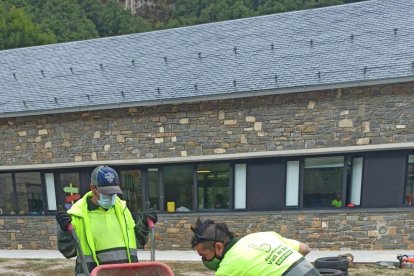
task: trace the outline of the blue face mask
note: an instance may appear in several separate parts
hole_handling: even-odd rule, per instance
[[[99,206],[105,209],[109,209],[113,207],[115,203],[116,198],[116,194],[112,195],[105,195],[100,193],[99,196],[98,202]]]

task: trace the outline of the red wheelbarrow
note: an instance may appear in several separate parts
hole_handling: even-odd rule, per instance
[[[170,267],[162,262],[153,261],[151,262],[125,263],[123,264],[111,264],[101,265],[93,269],[90,275],[93,276],[115,276],[113,275],[122,276],[174,276],[174,274]]]
[[[67,227],[69,232],[71,232],[73,237],[75,241],[75,245],[82,263],[82,266],[86,276],[153,276],[174,276],[173,272],[169,266],[161,262],[154,261],[148,262],[129,263],[113,264],[108,264],[100,265],[94,268],[90,274],[88,268],[84,260],[82,249],[81,250],[79,239],[71,223]],[[152,240],[155,233],[153,233],[154,225],[152,221],[149,224],[152,231]],[[152,248],[151,256],[151,260],[154,260],[154,251]],[[154,249],[154,244],[152,246]]]

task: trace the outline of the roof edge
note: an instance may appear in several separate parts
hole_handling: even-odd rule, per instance
[[[250,91],[201,96],[181,98],[171,99],[162,99],[139,102],[122,102],[111,104],[90,106],[43,110],[20,112],[0,113],[0,118],[6,118],[32,116],[81,112],[114,109],[136,107],[155,106],[160,105],[173,104],[190,103],[230,99],[239,98],[243,98],[259,96],[279,95],[280,94],[297,93],[344,88],[349,88],[361,86],[362,87],[377,85],[408,82],[414,81],[414,75],[408,77],[388,78],[384,79],[357,81],[319,85],[303,86],[292,87],[277,89],[254,91]]]

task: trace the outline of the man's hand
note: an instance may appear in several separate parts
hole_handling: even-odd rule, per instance
[[[56,214],[56,219],[62,231],[68,231],[67,227],[70,222],[71,222],[71,218],[70,215],[65,212],[61,211]]]
[[[152,208],[151,208],[147,210],[143,213],[142,221],[144,225],[148,226],[148,219],[152,220],[154,224],[158,221],[158,219],[156,211]]]

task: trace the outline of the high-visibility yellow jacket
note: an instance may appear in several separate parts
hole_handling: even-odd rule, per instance
[[[260,232],[247,235],[236,242],[225,254],[215,275],[220,276],[262,275],[260,276],[270,275],[281,275],[303,257],[299,252],[300,242],[282,237],[276,232],[271,231],[267,232]]]
[[[125,202],[117,197],[115,204],[111,209],[107,210],[99,207],[92,210],[88,210],[88,202],[92,196],[92,192],[88,192],[80,200],[76,202],[68,212],[71,216],[73,227],[79,239],[84,258],[90,272],[95,267],[101,264],[116,263],[125,263],[138,261],[137,254],[137,247],[135,227],[135,222]],[[59,250],[65,257],[70,258],[78,255],[75,270],[77,275],[84,275],[84,273],[79,255],[76,252],[74,241],[70,233],[59,230],[58,235],[58,244]]]

